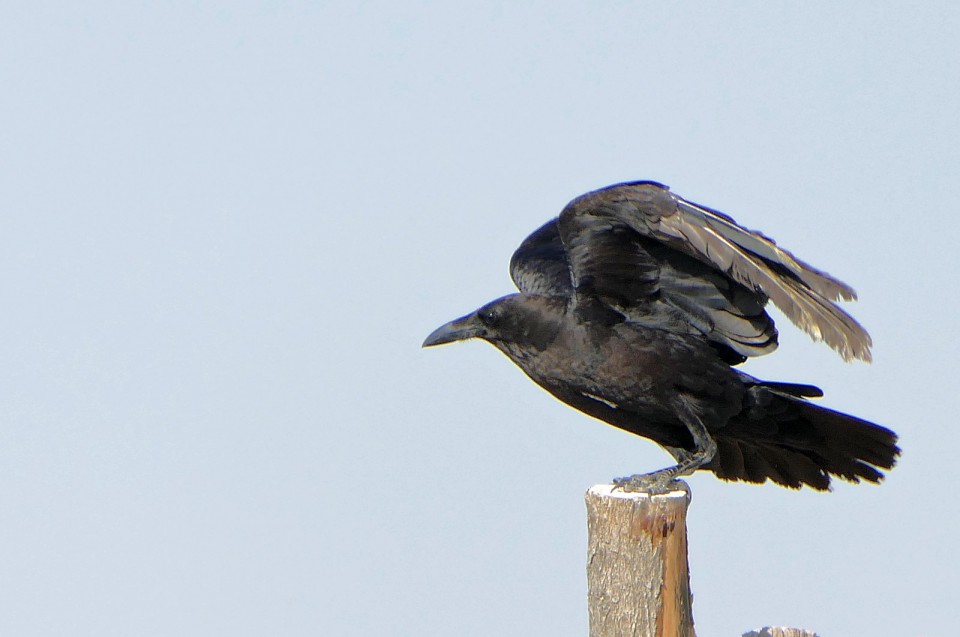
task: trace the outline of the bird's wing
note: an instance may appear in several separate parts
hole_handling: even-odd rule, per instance
[[[677,330],[702,334],[717,345],[725,360],[734,363],[773,351],[777,345],[777,333],[772,320],[763,309],[767,298],[727,278],[710,266],[610,220],[581,217],[574,224],[579,237],[572,249],[576,254],[578,282],[581,293],[588,291],[603,304],[613,308],[630,320],[662,326],[667,323]],[[511,276],[519,289],[528,294],[574,297],[574,286],[568,250],[561,238],[560,219],[553,219],[527,237],[513,255],[510,265]]]
[[[535,294],[547,296],[572,296],[574,291],[569,264],[563,243],[560,237],[557,219],[552,219],[525,239],[512,256],[510,264],[511,277],[520,291],[527,294]]]
[[[613,186],[588,193],[570,202],[561,213],[558,226],[569,264],[576,293],[597,296],[638,293],[651,285],[650,262],[664,263],[669,252],[690,257],[708,267],[706,272],[688,274],[688,265],[666,270],[676,293],[686,284],[701,285],[706,281],[711,289],[724,286],[721,277],[729,282],[730,299],[739,296],[744,308],[751,299],[761,308],[768,297],[797,325],[817,340],[823,340],[845,359],[870,360],[871,340],[865,329],[832,301],[856,298],[853,288],[801,261],[762,234],[740,227],[732,218],[674,195],[667,187],[653,182],[635,182]],[[711,301],[699,302],[696,295],[674,293],[675,302],[693,304],[693,310],[709,308]],[[747,311],[730,315],[733,332],[744,331],[742,319],[756,318]],[[668,249],[666,256],[651,255],[658,248],[646,249],[642,255],[636,247],[652,241]],[[709,319],[725,318],[723,312],[707,312]]]
[[[616,308],[633,321],[643,320],[637,314],[650,313],[651,308],[665,309],[668,316],[680,313],[683,320],[714,342],[726,346],[736,354],[728,356],[721,350],[728,363],[742,362],[745,357],[757,356],[769,353],[776,349],[778,335],[773,320],[765,310],[767,296],[747,288],[693,257],[676,251],[653,239],[634,233],[636,241],[657,264],[658,288],[654,303],[647,302]],[[658,322],[663,320],[662,311],[654,313],[653,320]]]

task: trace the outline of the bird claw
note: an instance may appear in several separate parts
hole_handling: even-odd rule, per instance
[[[655,472],[646,474],[641,474],[620,478],[616,478],[612,481],[615,489],[619,489],[628,493],[640,492],[652,495],[663,495],[674,492],[685,492],[688,501],[691,497],[690,489],[685,481],[675,478],[671,475]]]

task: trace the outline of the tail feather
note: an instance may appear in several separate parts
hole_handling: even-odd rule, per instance
[[[882,471],[892,469],[900,452],[897,435],[888,429],[855,417],[812,404],[802,398],[784,392],[780,383],[753,385],[748,391],[743,411],[724,428],[715,434],[719,451],[708,468],[723,479],[762,483],[769,479],[786,487],[797,488],[806,485],[817,490],[829,490],[832,476],[856,483],[863,481],[878,483],[885,477]]]

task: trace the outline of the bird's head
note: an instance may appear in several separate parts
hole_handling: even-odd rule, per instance
[[[493,301],[473,312],[443,325],[432,332],[423,343],[424,348],[472,338],[481,338],[503,349],[513,344],[529,346],[542,350],[553,340],[560,326],[566,299],[519,294],[512,294]]]

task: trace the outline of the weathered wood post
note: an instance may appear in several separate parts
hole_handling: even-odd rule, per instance
[[[695,637],[687,558],[686,513],[689,501],[687,492],[680,491],[654,496],[644,493],[628,493],[613,490],[612,485],[596,485],[586,492],[588,516],[588,600],[590,637]]]
[[[588,515],[588,601],[590,637],[695,637],[687,555],[686,516],[689,499],[689,491],[677,491],[654,497],[646,493],[614,491],[612,485],[595,485],[585,495]],[[767,627],[745,633],[741,637],[818,637],[813,631],[781,627]]]
[[[779,627],[765,627],[758,631],[753,631],[743,634],[742,637],[819,637],[816,633],[802,629]]]

